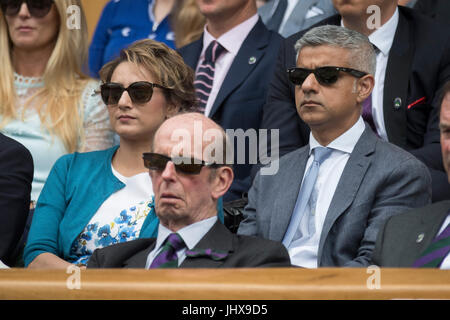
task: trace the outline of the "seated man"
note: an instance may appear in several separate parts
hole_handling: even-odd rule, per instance
[[[338,25],[366,34],[373,45],[377,47],[375,79],[375,86],[371,96],[364,103],[363,119],[372,125],[381,139],[392,143],[410,152],[428,166],[432,179],[432,202],[450,199],[450,187],[443,167],[439,141],[439,132],[438,99],[444,83],[450,79],[450,34],[448,26],[437,24],[415,10],[401,6],[397,7],[397,0],[331,0],[339,14],[321,21],[320,25]],[[295,66],[296,61],[294,44],[304,34],[303,30],[282,41],[279,52],[274,75],[268,88],[267,99],[263,112],[261,128],[279,130],[279,152],[280,156],[304,146],[308,143],[309,127],[296,115],[295,96],[295,89],[286,75],[286,69]],[[270,133],[268,138],[270,146]]]
[[[433,205],[418,209],[412,210],[406,213],[392,217],[386,223],[379,233],[372,260],[374,264],[384,267],[431,267],[443,269],[450,269],[450,201],[435,202]],[[450,183],[450,80],[444,87],[440,116],[441,144],[444,166]]]
[[[16,264],[18,256],[23,248],[23,243],[19,241],[24,231],[30,208],[30,195],[34,169],[32,156],[28,150],[20,143],[0,133],[0,234],[0,260],[7,265],[12,266]]]
[[[419,207],[431,202],[431,178],[426,166],[409,153],[378,138],[364,122],[361,116],[361,104],[370,94],[374,86],[375,52],[367,37],[355,31],[341,27],[328,25],[311,29],[294,45],[297,52],[297,67],[288,70],[289,78],[295,86],[295,97],[298,115],[311,129],[309,144],[279,159],[279,172],[274,175],[263,175],[259,171],[249,193],[249,202],[244,212],[244,217],[237,234],[260,236],[264,238],[283,242],[289,252],[293,265],[311,268],[329,266],[349,266],[360,267],[369,265],[378,230],[386,218],[410,207]]]
[[[285,248],[279,243],[254,237],[240,236],[233,234],[217,220],[217,200],[226,193],[233,180],[233,171],[225,162],[227,141],[225,133],[214,121],[198,113],[188,113],[173,117],[163,123],[155,134],[152,153],[144,153],[144,163],[149,169],[155,195],[155,211],[160,221],[157,238],[140,239],[95,250],[88,263],[88,268],[148,268],[171,267],[195,268],[218,267],[275,267],[290,266],[289,256]],[[209,135],[215,137],[214,144],[206,143]],[[211,145],[216,148],[212,152]]]

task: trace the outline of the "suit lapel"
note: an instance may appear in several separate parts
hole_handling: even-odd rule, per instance
[[[284,27],[283,26],[283,30],[287,29],[292,25],[296,26],[300,26],[303,25],[308,9],[318,2],[318,0],[301,0],[303,1],[298,1],[296,5],[292,11]]]
[[[234,250],[232,241],[233,237],[232,233],[218,220],[213,226],[206,234],[198,243],[195,247],[195,249],[206,249],[211,248],[211,249],[232,254]],[[196,258],[188,257],[181,263],[180,268],[217,268],[221,266],[227,259],[216,261],[208,257],[201,256]]]
[[[408,23],[400,9],[399,14],[399,20],[393,43],[389,53],[388,61],[386,71],[384,87],[383,108],[385,124],[389,142],[394,144],[403,148],[407,147],[406,140],[407,123],[406,112],[410,70],[412,63],[414,51],[414,47]],[[396,100],[400,104],[395,104]]]
[[[146,262],[147,262],[147,258],[150,253],[154,248],[156,244],[156,238],[150,238],[152,239],[148,239],[149,243],[148,247],[146,249],[139,252],[131,257],[123,263],[123,268],[145,268]]]
[[[277,179],[282,185],[291,186],[288,188],[281,188],[277,190],[278,194],[274,196],[275,200],[272,207],[274,211],[270,213],[271,217],[269,233],[269,239],[277,241],[282,241],[291,219],[299,193],[307,162],[309,155],[309,144],[297,151],[297,155],[293,161],[283,161],[283,170],[279,170],[277,174]]]
[[[371,157],[368,157],[374,152],[377,139],[373,132],[366,126],[365,130],[355,146],[355,147],[348,160],[337,186],[324,222],[319,244],[318,257],[318,266],[321,262],[322,252],[324,243],[332,226],[338,218],[352,203],[368,168],[371,162]]]
[[[417,243],[417,253],[419,254],[429,247],[431,243],[436,236],[440,229],[447,215],[450,208],[450,201],[444,201],[433,204],[434,208],[430,209],[426,213],[421,215],[421,223],[417,230],[416,245]],[[420,238],[423,238],[423,241],[419,241]]]
[[[265,49],[269,43],[269,35],[266,28],[260,18],[257,23],[250,32],[246,39],[245,39],[228,72],[217,95],[211,110],[209,117],[213,117],[227,97],[243,82],[247,79],[249,75],[256,67],[262,58],[265,52]]]
[[[187,49],[182,48],[179,50],[182,55],[183,59],[187,65],[191,67],[194,71],[195,72],[203,47],[203,34],[202,37],[198,40],[194,42],[186,47]]]

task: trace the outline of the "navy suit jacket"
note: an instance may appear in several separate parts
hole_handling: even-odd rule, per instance
[[[411,152],[428,166],[433,180],[433,201],[450,198],[450,189],[443,166],[440,148],[439,115],[438,99],[443,85],[450,77],[450,30],[448,26],[436,24],[428,18],[409,8],[399,6],[399,21],[390,52],[385,78],[383,103],[385,124],[389,142]],[[268,98],[264,107],[262,128],[280,130],[280,156],[307,144],[309,139],[309,127],[298,117],[295,105],[294,87],[289,81],[286,73],[287,69],[296,65],[294,44],[307,30],[292,35],[282,42],[273,79],[269,87]],[[341,16],[335,15],[315,25],[340,25]],[[393,104],[396,98],[401,98],[401,104],[398,108]]]
[[[21,248],[18,248],[19,242],[25,227],[30,207],[30,199],[31,185],[33,178],[34,169],[32,156],[28,150],[20,143],[0,133],[0,238],[0,260],[10,266],[14,265],[17,254]]]
[[[215,100],[209,116],[211,118],[225,129],[242,129],[246,131],[250,129],[259,130],[261,126],[263,105],[266,99],[269,82],[274,69],[277,54],[282,37],[276,33],[267,29],[260,18],[244,41],[227,74]],[[224,197],[225,201],[241,198],[243,192],[247,192],[251,185],[250,173],[252,165],[248,159],[245,164],[234,164],[235,179],[229,191]],[[200,39],[180,49],[179,52],[189,66],[195,70],[203,47],[203,36]],[[249,155],[249,148],[246,144],[246,160]],[[237,143],[235,143],[235,163],[237,156]]]

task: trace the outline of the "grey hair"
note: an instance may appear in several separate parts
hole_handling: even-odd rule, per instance
[[[311,47],[323,45],[333,46],[350,50],[349,65],[353,68],[374,75],[376,67],[376,54],[373,46],[369,41],[368,37],[356,31],[348,29],[347,28],[333,25],[325,25],[323,26],[315,27],[304,34],[295,44],[296,58],[298,59],[299,52],[305,47]]]

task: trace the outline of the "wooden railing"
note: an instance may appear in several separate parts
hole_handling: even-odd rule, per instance
[[[16,269],[0,270],[0,299],[84,299],[91,300],[115,299],[210,300],[285,300],[316,299],[450,299],[450,271],[431,269],[353,269],[346,268],[308,269],[286,268],[284,269],[194,269],[148,270],[139,269],[67,270],[38,270]]]

